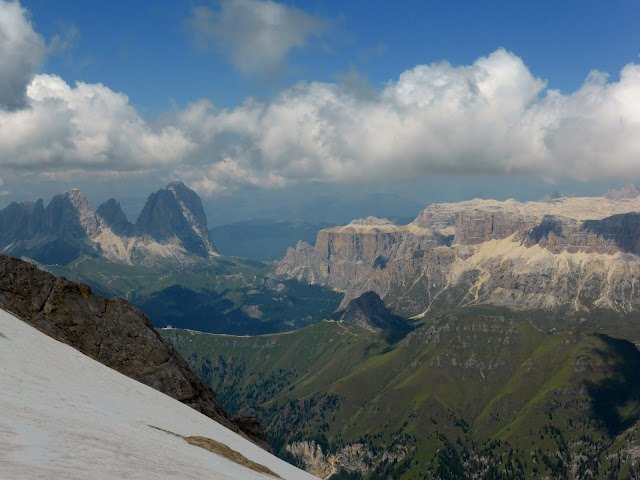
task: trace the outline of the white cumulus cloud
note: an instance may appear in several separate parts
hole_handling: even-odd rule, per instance
[[[43,38],[34,31],[27,11],[17,2],[10,2],[0,1],[0,108],[12,110],[25,106],[26,102],[25,95],[27,86],[35,70],[42,62],[45,52],[45,43]]]
[[[207,166],[200,166],[186,170],[176,171],[173,176],[177,178],[182,178],[186,181],[197,191],[206,196],[224,192],[231,192],[240,187],[248,185],[271,188],[276,187],[283,187],[286,183],[286,179],[270,171],[256,172],[243,167],[237,161],[227,157],[221,161]]]
[[[79,82],[72,88],[58,76],[41,74],[35,76],[27,88],[27,107],[16,111],[0,111],[0,165],[19,169],[76,168],[111,170],[128,170],[166,166],[184,160],[193,148],[191,142],[178,128],[171,126],[153,128],[130,106],[127,95],[115,92],[100,84],[87,84]]]
[[[248,99],[236,108],[220,108],[204,98],[152,120],[143,118],[131,105],[127,96],[100,84],[77,83],[72,86],[56,75],[32,73],[40,58],[45,44],[29,22],[28,14],[19,4],[0,1],[0,163],[4,176],[29,171],[53,179],[70,172],[117,176],[127,172],[154,172],[158,175],[182,177],[204,194],[230,192],[245,185],[277,188],[295,182],[380,180],[440,173],[468,175],[472,173],[550,177],[567,176],[579,179],[640,179],[640,65],[631,63],[623,68],[618,79],[612,80],[602,72],[593,71],[578,90],[567,95],[548,87],[546,81],[534,76],[520,57],[502,48],[468,65],[454,66],[444,61],[420,65],[401,73],[379,90],[348,77],[342,82],[302,82],[286,89],[269,100]],[[239,8],[253,0],[223,3],[217,15],[230,15],[225,9]],[[290,40],[280,51],[280,59],[295,42]],[[281,5],[259,2],[261,6],[279,9]],[[307,38],[299,32],[296,42]],[[13,48],[23,56],[16,60]]]
[[[16,111],[0,111],[0,165],[16,168],[78,168],[110,170],[129,170],[170,165],[185,159],[193,147],[190,142],[178,128],[171,126],[154,129],[130,105],[126,95],[114,92],[103,85],[78,82],[73,88],[56,75],[36,75],[27,88],[27,107]]]
[[[187,22],[196,41],[202,48],[213,42],[219,50],[228,56],[235,67],[246,73],[272,73],[284,65],[289,54],[292,49],[306,46],[309,38],[322,32],[326,27],[325,23],[297,8],[268,0],[223,0],[218,10],[203,6],[193,8],[190,17]]]
[[[640,66],[631,63],[622,70],[619,81],[609,82],[603,73],[593,72],[576,92],[566,95],[548,88],[545,81],[533,76],[522,60],[511,52],[501,49],[466,66],[453,66],[445,62],[417,66],[402,73],[381,90],[356,91],[348,85],[336,83],[301,83],[282,92],[269,102],[261,102],[251,99],[235,109],[221,110],[205,101],[196,102],[177,114],[173,121],[202,147],[232,159],[242,168],[265,177],[269,172],[287,181],[312,180],[347,181],[401,178],[436,173],[469,175],[474,173],[527,174],[545,177],[568,176],[579,179],[608,178],[640,178]]]

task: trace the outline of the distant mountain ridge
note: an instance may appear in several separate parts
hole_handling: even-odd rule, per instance
[[[66,264],[82,253],[96,254],[117,262],[151,264],[161,259],[184,259],[190,255],[206,258],[216,256],[217,252],[207,229],[207,220],[199,196],[180,181],[176,181],[150,195],[136,223],[130,223],[116,200],[112,198],[103,203],[94,212],[82,191],[75,189],[56,195],[46,207],[41,199],[36,202],[12,203],[0,212],[0,252],[14,256],[25,256],[42,263],[53,264]]]
[[[367,291],[375,291],[394,312],[407,316],[419,315],[429,310],[481,304],[490,304],[517,309],[553,309],[567,307],[574,312],[588,312],[598,307],[626,313],[640,310],[640,296],[634,294],[640,270],[640,197],[629,194],[614,200],[602,197],[583,198],[577,197],[538,202],[479,200],[428,206],[410,225],[398,226],[388,221],[371,217],[320,231],[314,246],[301,242],[278,263],[277,273],[282,276],[328,286],[345,293],[342,306]]]

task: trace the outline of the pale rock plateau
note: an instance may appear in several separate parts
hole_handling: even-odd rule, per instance
[[[640,198],[631,192],[609,193],[607,197],[574,197],[535,202],[481,200],[429,205],[411,224],[399,226],[383,219],[372,218],[356,220],[345,226],[329,228],[319,232],[314,246],[301,242],[277,264],[276,273],[281,276],[329,286],[345,293],[342,308],[347,307],[350,301],[369,291],[376,292],[394,312],[407,316],[419,316],[440,306],[497,305],[517,310],[554,309],[565,306],[575,312],[604,308],[626,313],[639,310],[640,296],[636,292],[640,267]]]

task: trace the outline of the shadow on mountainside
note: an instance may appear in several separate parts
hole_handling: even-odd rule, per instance
[[[179,285],[173,285],[144,298],[138,298],[133,301],[151,320],[155,327],[165,327],[170,325],[175,328],[190,329],[211,333],[237,335],[258,335],[293,330],[319,322],[337,308],[343,295],[316,285],[305,285],[294,280],[283,281],[281,290],[275,291],[265,287],[238,289],[207,290],[199,291]],[[240,300],[233,301],[234,296]]]
[[[598,220],[587,220],[582,223],[585,230],[592,232],[607,239],[611,240],[624,252],[636,253],[640,251],[640,240],[638,236],[640,232],[640,213],[632,212],[614,215]]]
[[[635,345],[628,341],[614,338],[600,334],[596,334],[597,338],[605,344],[605,348],[598,348],[594,350],[595,355],[603,362],[602,368],[605,374],[604,378],[594,381],[588,380],[584,383],[591,401],[591,413],[593,418],[603,423],[608,430],[612,438],[628,428],[640,419],[640,352]]]
[[[535,243],[539,243],[544,238],[548,238],[550,233],[552,233],[557,237],[564,238],[562,222],[557,219],[552,215],[545,215],[539,225],[533,228],[529,234],[529,236]]]
[[[393,345],[407,337],[412,331],[419,327],[414,327],[410,330],[408,329],[404,329],[386,332],[385,340],[388,344]]]

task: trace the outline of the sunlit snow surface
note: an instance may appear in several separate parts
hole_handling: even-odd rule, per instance
[[[316,479],[310,475],[276,458],[208,418],[173,399],[100,364],[70,347],[54,340],[0,309],[0,479],[150,479],[271,479],[275,477],[258,473],[198,447],[189,445],[182,439],[150,427],[152,425],[185,436],[205,436],[224,443],[248,458],[267,467],[285,479]]]

